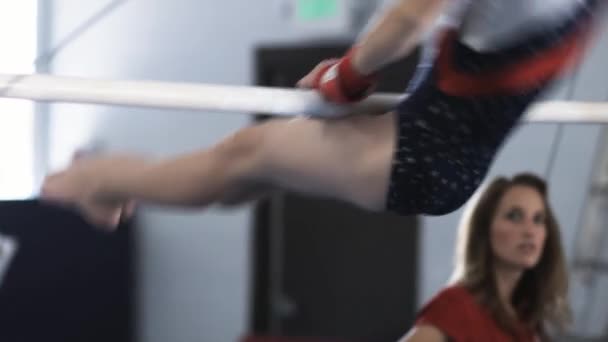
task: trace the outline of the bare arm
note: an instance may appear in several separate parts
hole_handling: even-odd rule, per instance
[[[445,8],[448,0],[396,0],[378,20],[366,34],[360,38],[357,44],[357,50],[353,58],[353,63],[356,69],[363,74],[370,74],[378,70],[385,65],[394,61],[410,53],[420,41],[423,35],[433,24]]]
[[[408,334],[403,337],[399,342],[446,342],[447,340],[446,336],[438,329],[435,327],[430,325],[414,326]]]

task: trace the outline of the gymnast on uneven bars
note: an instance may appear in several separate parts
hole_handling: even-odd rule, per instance
[[[383,115],[358,115],[329,120],[304,116],[271,120],[239,130],[210,148],[164,160],[154,161],[131,155],[114,155],[78,160],[64,170],[46,177],[41,193],[43,199],[74,206],[93,224],[109,228],[115,228],[123,215],[129,215],[135,202],[148,202],[162,205],[204,207],[215,204],[236,205],[255,198],[275,189],[285,189],[310,195],[341,200],[371,211],[388,211],[404,215],[442,215],[460,208],[478,188],[496,154],[526,110],[579,60],[589,42],[600,7],[605,8],[606,0],[396,0],[342,58],[322,62],[299,82],[300,88],[316,90],[329,103],[344,105],[361,102],[373,91],[378,70],[387,64],[406,55],[425,38],[442,14],[452,13],[458,20],[439,29],[430,68],[417,76],[408,89],[408,96]]]

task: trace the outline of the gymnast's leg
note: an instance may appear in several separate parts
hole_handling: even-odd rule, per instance
[[[230,203],[242,196],[238,189],[249,190],[260,184],[274,188],[282,188],[314,196],[339,199],[369,210],[384,210],[390,175],[396,131],[394,112],[376,116],[356,116],[333,120],[302,118],[270,120],[238,131],[210,148],[166,160],[153,162],[129,156],[119,156],[79,160],[66,170],[46,178],[41,196],[77,205],[90,221],[97,225],[112,226],[116,224],[124,204],[133,200],[168,205],[203,207],[223,202]]]

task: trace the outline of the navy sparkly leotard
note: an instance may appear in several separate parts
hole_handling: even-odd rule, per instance
[[[438,215],[449,213],[459,208],[470,198],[485,176],[498,150],[529,106],[565,71],[580,54],[589,35],[592,20],[599,4],[606,4],[606,0],[576,0],[577,4],[562,20],[545,23],[534,31],[511,40],[502,46],[484,51],[473,48],[462,39],[462,30],[457,28],[445,30],[439,43],[437,53],[423,77],[417,77],[409,97],[397,106],[397,119],[398,139],[391,172],[391,180],[387,196],[387,210],[405,215],[419,214]]]

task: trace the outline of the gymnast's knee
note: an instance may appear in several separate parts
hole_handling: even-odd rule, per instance
[[[248,172],[252,171],[262,161],[266,144],[265,143],[268,126],[264,124],[259,124],[240,129],[222,141],[215,147],[216,155],[234,167],[242,168]]]

